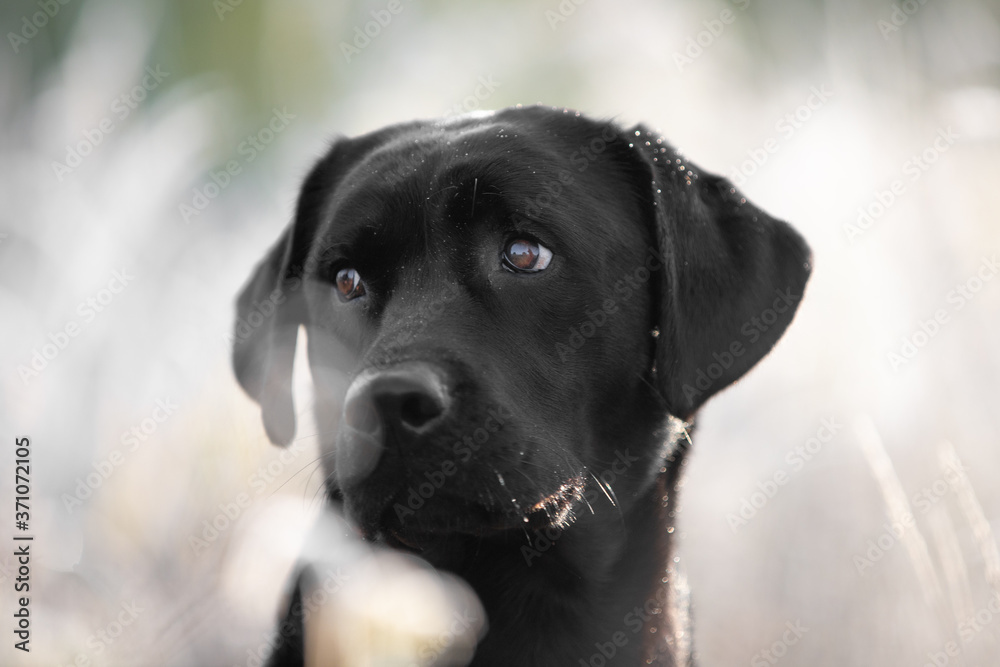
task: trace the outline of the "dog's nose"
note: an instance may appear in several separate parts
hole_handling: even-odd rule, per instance
[[[337,459],[338,474],[345,481],[365,478],[376,465],[382,450],[390,440],[402,446],[433,429],[446,415],[451,403],[443,372],[430,364],[422,362],[408,362],[385,369],[362,371],[351,384],[345,397],[343,423],[346,432]]]
[[[356,432],[376,437],[384,427],[398,432],[400,436],[418,435],[431,429],[445,414],[450,402],[441,373],[429,364],[417,362],[410,362],[390,369],[364,372],[357,377],[348,390],[344,408],[345,424]]]

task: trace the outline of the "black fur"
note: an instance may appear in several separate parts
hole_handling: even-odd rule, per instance
[[[473,666],[574,666],[613,646],[608,665],[686,665],[688,659],[673,610],[670,534],[677,479],[694,414],[710,396],[739,378],[770,350],[791,321],[810,273],[810,252],[798,233],[748,202],[726,179],[704,172],[643,126],[627,129],[562,110],[530,106],[442,121],[396,125],[359,138],[338,140],[305,180],[293,223],[262,262],[239,298],[234,366],[241,385],[260,403],[268,436],[283,446],[295,436],[290,370],[298,327],[306,326],[320,433],[339,433],[321,442],[330,496],[370,540],[411,551],[465,578],[481,598],[490,622]],[[390,423],[372,448],[342,424],[343,378],[413,367],[430,368],[446,389],[447,408],[426,432],[402,434]],[[536,274],[516,274],[503,268],[500,255],[506,240],[532,238],[553,251],[551,266]],[[367,296],[342,303],[333,284],[337,270],[349,266],[360,272]],[[362,454],[370,459],[360,474],[343,470]],[[299,664],[300,658],[277,651],[272,664]]]

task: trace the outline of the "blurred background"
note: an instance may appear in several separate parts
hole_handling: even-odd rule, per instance
[[[1000,345],[1000,5],[995,0],[817,1],[498,0],[473,3],[452,0],[133,2],[110,0],[10,0],[0,5],[0,314],[0,461],[3,507],[14,504],[14,436],[31,437],[32,653],[13,649],[14,512],[0,520],[0,579],[4,665],[251,665],[272,628],[284,579],[322,505],[314,426],[301,423],[296,446],[284,455],[267,443],[256,406],[237,387],[228,364],[234,296],[255,262],[289,221],[299,182],[333,136],[364,133],[391,122],[539,102],[655,127],[704,169],[729,175],[755,203],[803,231],[815,253],[815,271],[796,321],[766,362],[704,408],[686,472],[679,532],[680,555],[693,595],[695,649],[702,665],[1000,665]],[[309,373],[297,373],[298,411],[309,412]]]

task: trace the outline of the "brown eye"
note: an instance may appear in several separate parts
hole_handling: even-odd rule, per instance
[[[363,283],[357,271],[352,268],[345,268],[338,271],[336,277],[336,284],[341,300],[348,301],[365,295],[366,291]]]
[[[508,242],[502,254],[502,258],[506,268],[518,272],[535,272],[543,270],[550,264],[553,255],[549,249],[534,241],[526,239],[516,239]]]

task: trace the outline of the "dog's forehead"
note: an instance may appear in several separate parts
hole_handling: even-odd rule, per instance
[[[567,166],[573,146],[539,127],[532,120],[518,117],[506,118],[496,115],[461,116],[453,120],[410,124],[387,136],[355,161],[345,172],[326,200],[324,217],[333,231],[369,226],[389,216],[404,217],[418,210],[429,214],[438,206],[444,205],[465,186],[476,188],[479,198],[503,194],[512,201],[530,195],[534,187],[557,179],[559,170]]]
[[[514,123],[493,117],[458,119],[454,122],[421,124],[391,138],[373,150],[354,167],[343,185],[346,192],[375,189],[392,190],[399,187],[424,189],[427,195],[466,177],[489,176],[500,177],[504,174],[527,168],[542,169],[548,153],[536,129],[523,123]]]

